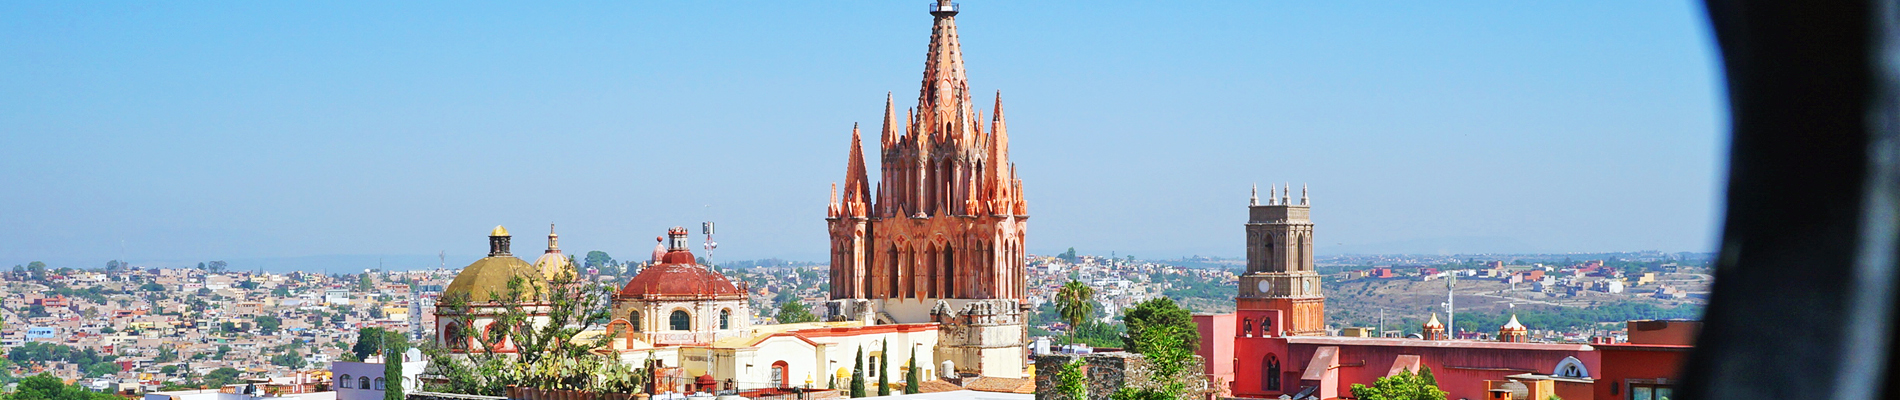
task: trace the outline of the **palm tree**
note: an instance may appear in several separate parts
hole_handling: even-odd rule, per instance
[[[1057,311],[1065,321],[1069,323],[1071,333],[1079,329],[1083,321],[1092,317],[1094,310],[1093,298],[1095,294],[1094,289],[1076,280],[1072,280],[1062,286],[1055,298]]]

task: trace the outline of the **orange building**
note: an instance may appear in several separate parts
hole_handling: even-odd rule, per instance
[[[958,5],[942,0],[930,6],[933,23],[917,104],[900,118],[893,97],[888,94],[877,145],[881,176],[874,190],[870,183],[860,130],[854,125],[842,188],[834,184],[826,218],[831,242],[830,300],[820,312],[832,319],[894,324],[937,323],[958,334],[945,338],[936,349],[937,358],[951,362],[958,371],[992,377],[1022,377],[1027,353],[1025,232],[1028,215],[1021,182],[1009,160],[1009,139],[999,91],[987,127],[972,98],[957,32]]]
[[[927,304],[936,299],[1022,299],[1026,277],[1024,242],[1027,212],[1021,184],[1009,159],[1008,135],[999,91],[987,132],[970,92],[955,23],[956,6],[944,0],[930,11],[935,20],[917,103],[900,121],[892,99],[888,95],[879,142],[881,178],[874,192],[868,179],[859,130],[854,126],[841,198],[835,186],[827,214],[832,246],[832,299],[915,299]]]

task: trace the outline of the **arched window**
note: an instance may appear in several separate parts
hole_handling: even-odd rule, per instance
[[[632,326],[632,330],[635,332],[640,332],[642,329],[641,318],[641,314],[638,310],[630,312],[627,320]]]
[[[1560,377],[1571,378],[1590,378],[1587,368],[1580,360],[1574,357],[1566,357],[1557,364],[1553,371],[1553,375]]]
[[[670,328],[673,330],[691,330],[691,317],[685,310],[675,310],[670,317]]]
[[[342,388],[354,388],[354,387],[351,375],[344,374],[337,380]]]
[[[370,378],[366,376],[358,377],[358,389],[370,389],[371,387]]]
[[[375,390],[385,390],[385,381],[383,377],[379,377],[374,380],[374,384]]]
[[[776,361],[771,368],[771,374],[768,378],[772,383],[773,387],[780,388],[784,388],[789,387],[789,370],[788,363],[784,361]]]
[[[1280,363],[1275,355],[1269,353],[1264,362],[1265,363],[1263,382],[1264,390],[1273,391],[1280,390],[1281,368]]]
[[[459,324],[454,323],[450,323],[444,328],[443,339],[449,349],[457,351],[466,350],[468,341],[465,333]]]
[[[730,309],[721,310],[719,317],[719,329],[730,329],[730,321],[731,313]]]

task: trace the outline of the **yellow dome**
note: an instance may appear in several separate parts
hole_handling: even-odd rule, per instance
[[[568,271],[572,271],[571,264],[565,255],[557,250],[550,250],[535,260],[532,266],[542,277],[545,280],[552,282],[561,274]]]
[[[552,282],[563,273],[573,271],[572,263],[561,251],[558,246],[558,236],[554,231],[554,227],[551,223],[547,250],[533,263],[533,267],[548,281]]]
[[[492,232],[490,236],[510,236],[507,230],[501,225],[497,225]]]
[[[1444,326],[1439,320],[1436,316],[1436,314],[1432,312],[1430,319],[1424,325],[1425,328],[1443,328]]]
[[[479,260],[464,268],[444,290],[442,294],[443,298],[447,298],[451,295],[467,294],[469,303],[484,303],[496,300],[491,294],[502,296],[507,295],[509,281],[517,276],[523,277],[528,285],[545,285],[546,280],[539,270],[525,261],[512,256],[491,256]],[[524,287],[524,291],[529,291],[528,296],[532,295],[530,287]]]

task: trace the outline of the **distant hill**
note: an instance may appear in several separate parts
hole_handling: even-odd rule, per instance
[[[1348,254],[1424,254],[1441,255],[1495,253],[1518,254],[1543,253],[1550,251],[1513,238],[1488,236],[1452,237],[1428,238],[1365,244],[1316,245],[1314,251],[1321,255]]]

